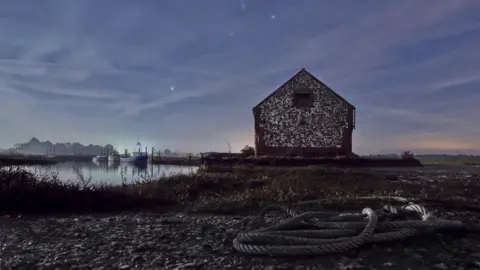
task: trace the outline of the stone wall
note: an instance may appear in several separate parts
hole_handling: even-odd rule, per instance
[[[293,78],[260,105],[261,112],[259,126],[263,130],[265,147],[290,147],[294,148],[303,147],[341,148],[343,140],[343,132],[348,129],[348,104],[319,82],[308,72],[301,71]],[[293,101],[294,91],[301,88],[313,89],[313,107],[298,108],[293,105]]]

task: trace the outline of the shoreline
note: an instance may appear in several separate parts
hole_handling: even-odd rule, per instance
[[[149,160],[150,163],[156,165],[168,165],[189,166],[200,166],[202,165],[202,161],[200,157],[191,157],[193,158],[185,157],[166,157],[162,156],[162,157],[155,156]]]
[[[329,198],[335,194],[339,196],[367,195],[371,192],[387,195],[397,194],[400,189],[405,197],[418,196],[428,199],[441,199],[459,194],[467,200],[474,200],[476,187],[480,188],[480,168],[476,167],[467,168],[455,166],[446,167],[396,168],[338,168],[316,167],[284,168],[270,167],[233,166],[229,168],[201,167],[197,172],[179,173],[134,183],[110,184],[92,184],[86,179],[80,179],[76,182],[65,182],[51,175],[38,175],[16,167],[5,167],[0,169],[0,213],[36,214],[47,213],[68,214],[73,213],[150,211],[157,212],[190,210],[232,214],[249,211],[254,208],[262,207],[270,202],[291,202],[322,197]],[[430,191],[427,198],[423,192]],[[32,198],[25,201],[18,198]]]
[[[421,167],[422,163],[415,159],[389,159],[352,157],[338,158],[303,158],[281,157],[243,157],[236,155],[224,157],[226,156],[207,156],[203,157],[154,157],[149,159],[149,163],[155,165],[201,166],[208,168],[217,167],[249,166],[272,167],[297,167],[318,166],[341,167]],[[75,161],[80,162],[91,162],[94,156],[58,156],[54,157],[34,156],[0,156],[0,163],[7,166],[16,165],[53,165],[58,163]]]
[[[437,165],[480,166],[480,157],[463,157],[449,156],[433,158],[423,157],[408,159],[400,159],[368,157],[344,157],[336,158],[332,157],[316,158],[282,157],[269,156],[247,157],[238,153],[221,153],[213,152],[211,153],[202,153],[202,157],[194,156],[190,157],[180,157],[154,156],[149,158],[149,163],[156,165],[202,166],[209,167],[255,166],[270,167],[268,166],[283,167],[324,166],[349,167],[419,167],[425,165]],[[51,165],[64,162],[91,162],[95,156],[91,155],[67,155],[50,157],[38,155],[18,155],[0,154],[0,164],[5,166],[18,165]]]
[[[22,165],[53,165],[58,163],[75,161],[80,162],[91,162],[94,156],[56,156],[52,157],[35,155],[0,155],[0,164],[5,166]]]

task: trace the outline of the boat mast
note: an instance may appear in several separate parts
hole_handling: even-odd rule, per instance
[[[139,141],[139,136],[137,136],[137,141],[138,151],[138,155],[140,155],[141,151],[141,145]]]

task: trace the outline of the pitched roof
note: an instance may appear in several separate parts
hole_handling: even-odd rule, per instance
[[[321,85],[323,86],[329,91],[341,100],[350,106],[355,109],[355,106],[353,105],[344,98],[337,93],[313,75],[304,68],[303,68],[299,71],[283,84],[270,94],[264,99],[255,106],[253,108],[254,111],[257,108],[271,97],[278,91],[284,87],[284,86],[292,81],[298,76],[303,73],[305,73],[310,76],[313,80],[317,82]]]

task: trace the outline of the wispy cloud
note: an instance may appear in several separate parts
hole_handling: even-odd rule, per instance
[[[253,126],[252,107],[302,67],[306,67],[357,106],[356,152],[374,152],[405,148],[422,148],[451,149],[477,148],[480,128],[470,124],[480,109],[473,106],[480,98],[474,90],[479,88],[480,2],[464,0],[418,1],[410,0],[394,2],[352,1],[345,3],[309,1],[241,2],[224,1],[213,4],[189,2],[187,9],[182,1],[151,2],[147,5],[122,1],[70,1],[50,0],[43,3],[6,1],[2,6],[0,21],[0,119],[2,124],[0,149],[34,136],[55,141],[77,140],[88,143],[114,143],[126,146],[138,136],[154,145],[191,151],[225,149],[228,142],[237,149],[253,142]]]
[[[119,93],[113,92],[104,92],[94,89],[88,89],[76,87],[71,87],[45,83],[41,84],[32,82],[28,82],[17,80],[12,80],[9,82],[12,87],[28,89],[32,91],[58,95],[61,96],[66,96],[82,98],[97,99],[116,99]],[[132,98],[135,96],[131,95],[130,97]]]
[[[465,76],[457,77],[433,83],[430,89],[434,91],[440,89],[451,87],[459,86],[468,83],[475,83],[479,81],[480,81],[480,69],[470,74],[469,74]]]

